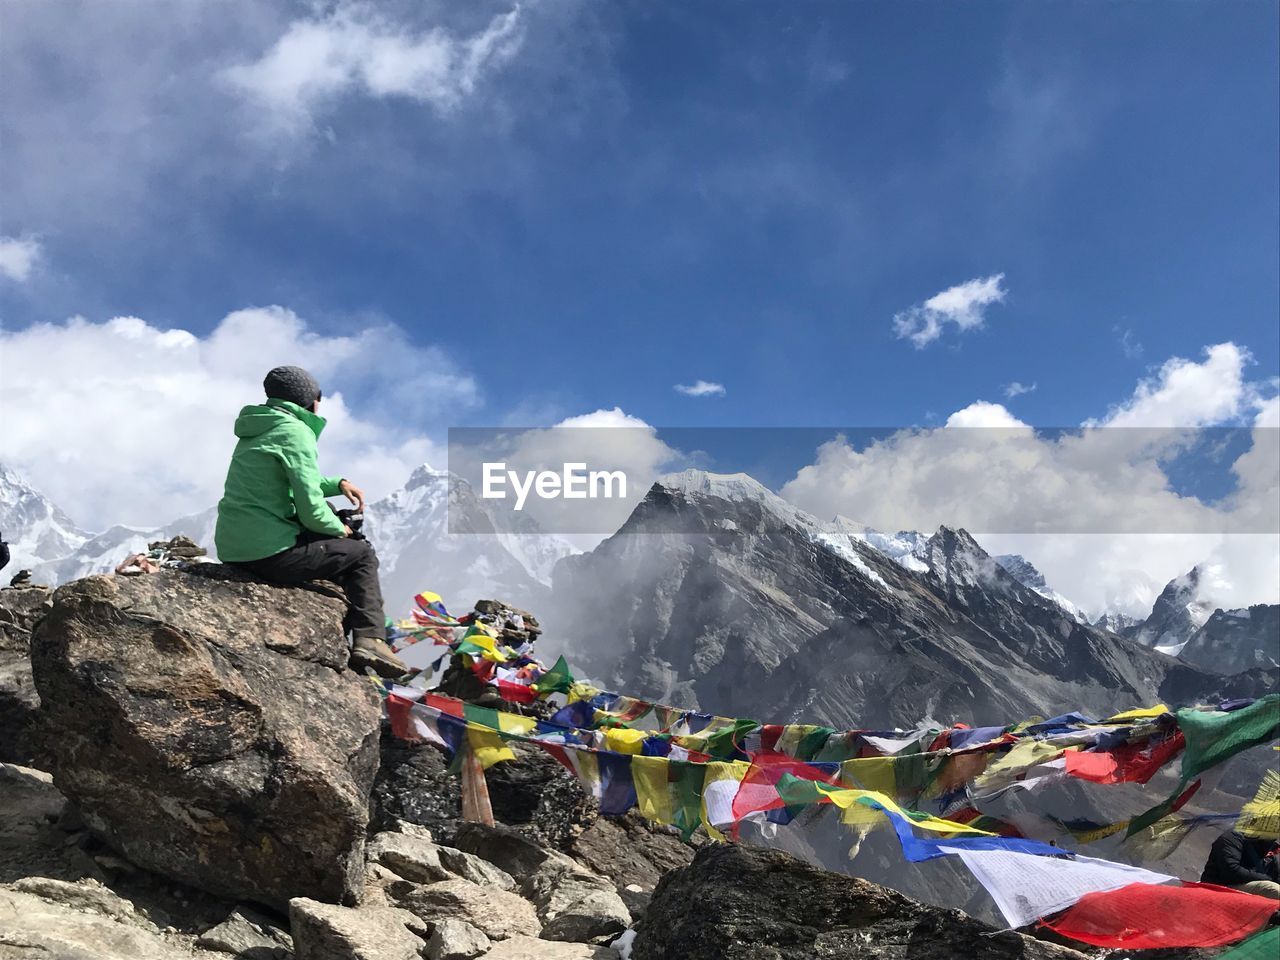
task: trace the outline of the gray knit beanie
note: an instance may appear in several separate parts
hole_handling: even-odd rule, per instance
[[[282,366],[272,369],[267,375],[263,384],[267,397],[289,401],[308,409],[321,395],[321,390],[316,380],[305,370],[296,366]]]

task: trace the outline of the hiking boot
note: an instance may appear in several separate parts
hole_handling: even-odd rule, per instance
[[[369,666],[381,677],[390,680],[401,676],[410,671],[407,665],[397,657],[385,641],[373,637],[355,636],[353,642],[350,657],[351,665],[358,670]]]

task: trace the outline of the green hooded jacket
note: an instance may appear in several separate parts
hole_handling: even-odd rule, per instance
[[[292,402],[272,398],[262,405],[248,405],[241,410],[233,427],[238,440],[227,473],[223,498],[219,501],[215,537],[217,556],[223,562],[251,561],[268,557],[294,546],[302,529],[334,537],[344,536],[344,525],[330,508],[325,498],[339,494],[340,477],[322,477],[317,467],[317,440],[327,421]]]

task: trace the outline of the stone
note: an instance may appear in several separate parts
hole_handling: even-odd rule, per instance
[[[158,932],[155,925],[137,913],[132,903],[122,898],[95,880],[72,882],[43,877],[28,877],[18,879],[10,885],[10,889],[38,897],[49,903],[61,905],[75,910],[97,914],[115,921],[154,933]]]
[[[428,828],[419,824],[407,821],[393,819],[388,822],[387,830],[408,835],[429,842],[435,842],[435,837],[432,831]]]
[[[514,889],[515,884],[514,878],[490,862],[478,856],[442,845],[438,850],[441,863],[453,874],[482,886],[491,886],[506,890]]]
[[[659,880],[666,872],[688,864],[694,856],[696,846],[683,841],[675,834],[642,818],[634,810],[620,818],[598,818],[567,848],[573,858],[597,873],[612,878],[620,896],[634,916],[642,912]]]
[[[425,885],[409,883],[391,884],[387,892],[397,905],[429,923],[451,917],[464,920],[479,929],[493,941],[521,935],[537,936],[542,926],[532,904],[518,895],[489,887],[483,887],[461,878]]]
[[[595,802],[563,767],[543,750],[512,742],[516,759],[493,766],[485,772],[494,818],[517,829],[544,846],[565,847],[597,817]],[[396,823],[410,822],[424,826],[441,842],[449,845],[462,812],[459,779],[450,769],[450,760],[437,746],[399,742],[388,731],[381,742],[381,763],[371,798],[371,821],[376,831],[394,830]]]
[[[631,925],[632,919],[627,907],[616,891],[611,880],[593,874],[580,867],[570,867],[557,860],[549,860],[527,878],[521,888],[521,894],[533,903],[543,924],[540,936],[547,940],[603,943],[614,939]]]
[[[190,960],[190,953],[170,945],[155,932],[93,912],[85,912],[61,902],[52,902],[34,894],[17,890],[0,888],[0,917],[4,918],[0,931],[0,959],[25,960],[29,957],[62,960]]]
[[[367,856],[370,861],[385,866],[406,880],[422,883],[430,883],[460,877],[482,886],[494,886],[503,890],[512,890],[516,884],[513,878],[496,866],[480,857],[409,835],[393,832],[384,832],[375,836],[368,846]]]
[[[887,888],[856,878],[825,871],[780,851],[724,844],[703,846],[689,865],[671,872],[660,881],[650,905],[636,927],[631,960],[746,960],[767,957],[771,960],[810,960],[816,956],[862,960],[1051,960],[1085,960],[1085,954],[1010,931],[999,931],[959,911],[925,905]]]
[[[217,564],[202,564],[189,571],[167,570],[143,578],[91,577],[62,586],[33,634],[33,666],[57,787],[74,802],[93,831],[128,859],[148,870],[215,894],[284,908],[295,896],[354,903],[362,887],[368,796],[378,761],[379,703],[368,682],[346,669],[347,651],[342,626],[344,601],[314,589],[277,587],[252,582]]]
[[[493,949],[483,956],[482,960],[619,960],[619,954],[610,948],[585,944],[555,942],[522,936],[511,938],[495,945]]]
[[[556,860],[570,868],[578,867],[575,862],[563,854],[537,843],[518,830],[502,824],[490,826],[476,822],[464,821],[458,824],[452,843],[458,849],[482,858],[496,865],[521,884],[549,860]]]
[[[405,921],[414,919],[394,908],[354,909],[296,897],[288,906],[296,960],[419,960],[423,940],[408,929]]]
[[[47,766],[40,754],[37,721],[40,700],[34,683],[29,653],[31,628],[36,620],[47,610],[52,592],[46,587],[0,588],[0,763]]]
[[[469,923],[459,919],[446,917],[434,922],[432,932],[423,951],[423,956],[428,960],[473,960],[490,950],[492,943],[484,933]]]
[[[195,944],[205,949],[237,955],[245,960],[285,960],[293,954],[293,943],[290,934],[250,907],[242,906],[236,909],[222,922],[201,934]]]

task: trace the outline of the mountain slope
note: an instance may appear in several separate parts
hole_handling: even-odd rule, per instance
[[[1280,605],[1259,605],[1233,610],[1216,610],[1196,633],[1182,646],[1179,655],[1185,661],[1212,670],[1224,672],[1239,672],[1258,667],[1271,668],[1280,664]]]
[[[14,469],[0,463],[0,533],[11,546],[11,561],[5,572],[7,579],[20,569],[37,567],[41,563],[59,558],[77,549],[90,535],[81,529],[58,507],[35,489]]]
[[[1170,581],[1156,599],[1150,615],[1138,626],[1130,629],[1126,634],[1143,645],[1154,647],[1171,656],[1176,656],[1185,644],[1209,619],[1214,609],[1213,603],[1203,597],[1201,588],[1204,571],[1197,565],[1187,573]]]
[[[440,593],[450,605],[462,610],[481,597],[498,597],[525,609],[544,609],[548,601],[551,567],[574,549],[561,538],[541,532],[532,520],[521,518],[522,528],[504,527],[465,481],[453,474],[424,465],[415,470],[403,488],[366,506],[365,531],[379,554],[384,597],[389,615],[399,618],[409,610],[414,595],[425,589]]]
[[[1080,709],[1105,712],[1121,705],[1156,702],[1173,661],[1082,623],[1010,575],[965,532],[943,528],[923,548],[928,573],[914,573],[854,536],[833,547],[823,524],[751,481],[687,474],[655,485],[619,532],[588,554],[566,558],[555,568],[555,610],[572,643],[572,656],[605,685],[640,696],[699,706],[715,712],[783,721],[803,719],[835,726],[912,725],[921,720],[984,722]],[[1213,686],[1214,677],[1179,664],[1180,693]]]
[[[161,527],[145,530],[118,525],[88,538],[73,551],[63,557],[38,564],[33,570],[33,581],[52,585],[63,583],[94,574],[110,572],[123,560],[133,554],[146,551],[149,543],[162,540],[167,541],[177,535],[186,535],[213,554],[213,534],[217,508],[210,508],[202,512],[180,519]]]

